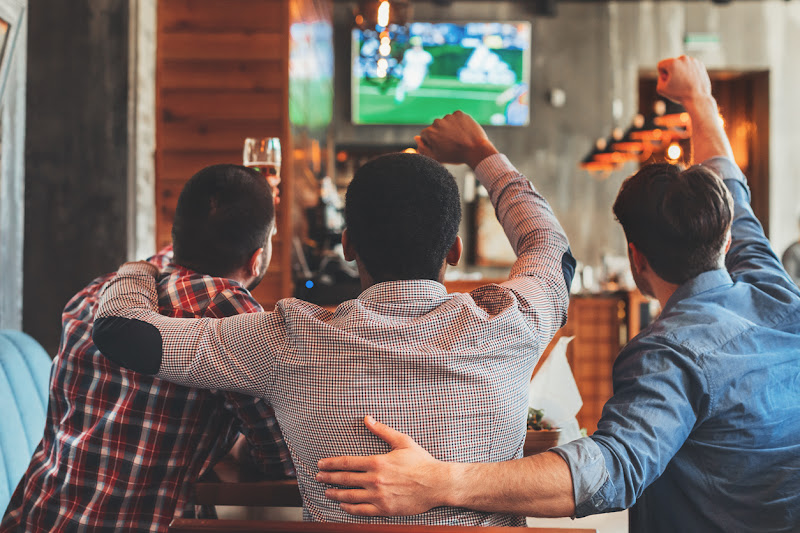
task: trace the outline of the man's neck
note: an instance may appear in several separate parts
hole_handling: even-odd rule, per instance
[[[648,285],[647,290],[642,290],[646,295],[655,298],[660,303],[662,310],[666,305],[667,303],[679,286],[679,285],[668,282],[654,274],[648,277],[647,282]]]
[[[669,284],[669,287],[665,287],[660,291],[656,291],[655,297],[659,302],[662,309],[666,306],[667,303],[679,286],[677,285]]]

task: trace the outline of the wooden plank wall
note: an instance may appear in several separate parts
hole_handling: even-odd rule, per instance
[[[289,0],[160,0],[158,4],[156,172],[157,238],[159,247],[170,242],[171,227],[178,196],[185,182],[199,169],[215,163],[241,163],[243,142],[246,137],[278,136],[283,142],[284,160],[290,149],[288,118],[288,76]],[[274,240],[273,258],[268,274],[253,294],[269,308],[279,299],[290,295],[292,284],[290,239],[279,229],[288,227],[293,203],[291,165],[282,167],[281,203],[277,213],[279,233]]]

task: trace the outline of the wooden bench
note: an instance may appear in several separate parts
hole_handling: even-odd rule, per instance
[[[340,523],[290,522],[268,521],[233,520],[176,519],[170,524],[170,532],[181,533],[258,533],[262,532],[275,533],[510,533],[514,531],[529,533],[596,533],[596,529],[528,528],[522,528],[459,526],[396,525]]]
[[[247,506],[280,507],[302,507],[303,503],[296,480],[265,481],[257,470],[240,465],[231,456],[227,456],[217,463],[212,471],[194,484],[194,505],[224,505]]]

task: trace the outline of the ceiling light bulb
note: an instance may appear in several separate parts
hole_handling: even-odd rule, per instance
[[[677,161],[681,157],[682,153],[682,149],[678,143],[673,143],[668,146],[667,152],[667,156],[669,160],[673,161]]]
[[[387,27],[389,23],[390,1],[382,1],[378,9],[378,15],[377,20],[378,26]]]

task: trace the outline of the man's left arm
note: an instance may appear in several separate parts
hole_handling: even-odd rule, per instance
[[[279,349],[284,343],[286,331],[283,315],[279,312],[246,314],[220,319],[180,319],[161,316],[158,312],[155,276],[159,273],[154,266],[146,262],[126,263],[103,290],[93,329],[93,341],[102,353],[118,364],[135,371],[151,374],[185,386],[234,391],[256,396],[264,396],[271,385],[273,364]]]

